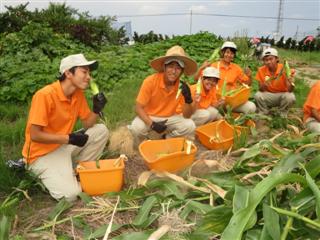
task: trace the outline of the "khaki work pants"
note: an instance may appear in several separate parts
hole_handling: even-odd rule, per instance
[[[320,133],[320,122],[318,121],[314,118],[308,118],[306,121],[306,126],[309,131],[317,133]]]
[[[213,107],[209,107],[206,109],[199,109],[195,111],[191,118],[194,122],[196,126],[199,126],[204,124],[210,122],[221,119],[222,117],[217,109]]]
[[[257,112],[256,111],[256,106],[253,102],[249,101],[248,101],[243,104],[231,110],[234,112],[248,114]]]
[[[289,109],[295,102],[296,100],[294,93],[290,92],[273,93],[269,92],[264,92],[258,91],[255,95],[254,97],[256,101],[257,107],[259,112],[267,115],[272,107],[278,107],[280,115],[286,117]]]
[[[52,197],[58,200],[64,197],[69,201],[72,201],[76,199],[78,194],[82,191],[81,187],[75,176],[73,166],[73,161],[81,161],[96,160],[102,152],[105,146],[109,136],[109,132],[104,124],[97,124],[90,128],[85,132],[90,136],[84,147],[79,147],[74,145],[64,144],[52,152],[40,157],[29,165],[29,169],[36,174],[40,178]]]
[[[145,124],[143,120],[141,120],[137,115],[133,121],[128,127],[133,135],[136,147],[141,142],[146,139],[157,139],[161,138],[163,134],[166,134],[166,138],[181,137],[185,137],[191,140],[195,139],[194,138],[194,134],[195,126],[194,122],[190,119],[186,119],[181,115],[174,115],[170,117],[158,117],[150,116],[151,120],[157,122],[162,121],[167,119],[166,126],[167,124],[167,130],[162,134],[158,134],[154,131],[150,129],[150,127]]]

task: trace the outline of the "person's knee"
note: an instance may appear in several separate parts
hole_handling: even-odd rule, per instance
[[[256,105],[252,102],[248,102],[247,113],[255,113],[257,108],[256,109]]]
[[[194,132],[196,127],[196,126],[193,120],[189,119],[186,119],[184,122],[183,126],[182,124],[183,128],[182,127],[181,132],[183,132],[185,134],[189,134]]]
[[[73,186],[71,186],[67,187],[60,191],[56,190],[57,191],[50,191],[50,195],[55,199],[59,201],[60,200],[63,198],[64,198],[68,201],[71,202],[76,200],[78,195],[82,192],[81,188],[78,183],[77,185]]]
[[[130,124],[132,125],[128,125],[128,128],[134,137],[139,137],[145,135],[146,135],[147,130],[147,126],[146,125],[142,120],[134,119],[132,123]]]
[[[262,101],[263,100],[263,96],[262,92],[258,91],[254,96],[254,99],[257,101]]]
[[[289,105],[293,105],[296,101],[295,95],[292,93],[285,93],[284,95],[284,99]]]

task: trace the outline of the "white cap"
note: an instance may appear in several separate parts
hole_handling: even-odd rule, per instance
[[[212,67],[206,67],[203,72],[203,77],[212,77],[220,79],[220,74],[218,70],[216,68]]]
[[[87,61],[83,54],[73,54],[75,55],[70,55],[62,59],[60,65],[60,69],[59,67],[60,74],[62,74],[67,70],[71,69],[72,67],[81,66],[87,66],[91,69],[89,70],[94,70],[97,68],[98,64],[99,63],[95,60],[91,61]]]
[[[163,63],[166,65],[172,62],[177,62],[181,68],[185,68],[183,67],[185,66],[183,61],[177,58],[172,57],[174,58],[169,58]]]
[[[227,42],[224,42],[221,48],[222,51],[224,48],[231,48],[237,50],[237,47],[235,43],[230,41],[225,41]]]
[[[272,48],[268,48],[264,50],[262,54],[262,58],[266,57],[267,56],[273,56],[278,57],[278,51],[276,49]]]

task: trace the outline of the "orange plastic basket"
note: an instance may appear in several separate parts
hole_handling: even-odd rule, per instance
[[[199,140],[203,145],[209,149],[218,150],[226,150],[233,146],[235,130],[237,134],[240,134],[239,130],[236,130],[224,120],[220,120],[218,121],[212,122],[201,126],[197,128],[196,129],[196,136],[197,134]]]
[[[225,96],[225,103],[233,108],[235,108],[247,102],[250,96],[251,88],[249,87],[243,87],[240,91],[233,95],[229,96]],[[217,93],[218,98],[221,98],[221,93]]]
[[[80,181],[82,188],[84,192],[90,195],[99,195],[103,194],[107,192],[116,192],[120,191],[123,184],[124,172],[124,162],[121,158],[119,166],[114,166],[114,164],[117,159],[107,159],[103,160],[99,160],[100,168],[96,168],[96,161],[91,161],[79,162],[80,167],[77,168],[77,172],[79,173]]]
[[[150,140],[142,142],[139,146],[139,151],[149,169],[152,169],[160,171],[177,172],[185,168],[190,165],[194,161],[197,148],[194,144],[191,144],[191,150],[189,154],[187,154],[187,143],[185,138],[169,138],[171,139],[154,140]]]

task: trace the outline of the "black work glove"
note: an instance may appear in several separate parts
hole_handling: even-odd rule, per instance
[[[80,130],[82,131],[76,132],[69,134],[69,139],[68,144],[77,145],[75,146],[83,147],[86,143],[88,141],[88,137],[89,137],[86,133],[85,135],[85,130]]]
[[[166,122],[169,120],[167,119],[159,122],[155,122],[153,121],[151,125],[151,129],[155,131],[160,134],[161,133],[163,133],[166,129],[167,127]]]
[[[193,102],[192,95],[191,97],[191,92],[189,86],[184,82],[183,81],[181,88],[181,92],[184,97],[185,101],[185,103],[190,104]]]
[[[102,92],[99,93],[93,96],[93,112],[97,114],[99,114],[103,109],[107,102],[107,100],[105,96]]]

